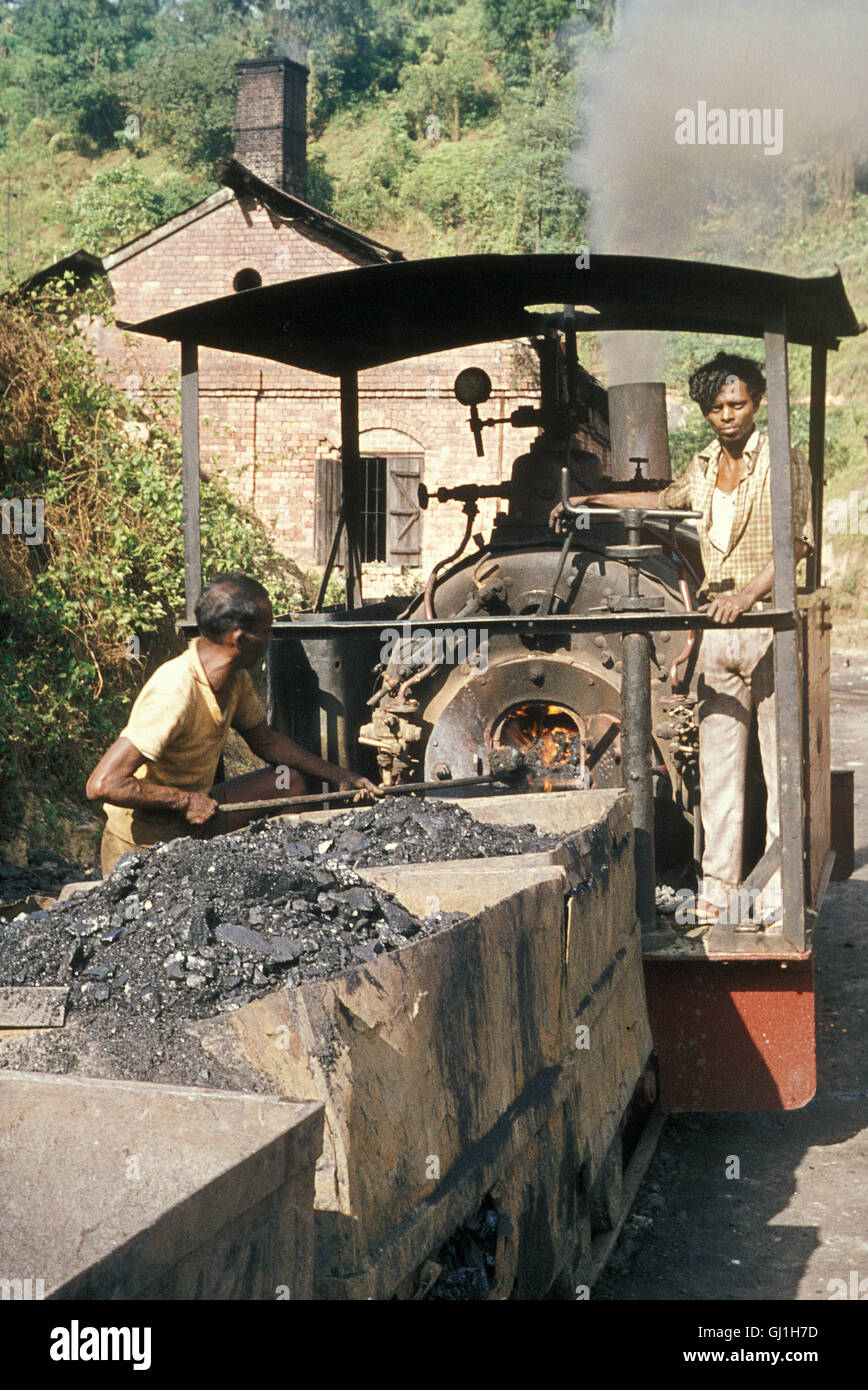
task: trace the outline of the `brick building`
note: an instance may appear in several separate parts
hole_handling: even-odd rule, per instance
[[[238,63],[236,156],[222,175],[222,190],[102,259],[117,319],[129,323],[261,285],[403,259],[400,252],[377,243],[312,207],[305,200],[305,105],[307,69],[282,57]],[[499,425],[485,432],[486,457],[477,460],[465,410],[453,397],[452,384],[459,370],[471,364],[483,366],[493,381],[490,415],[506,416],[519,405],[538,401],[535,375],[520,344],[503,342],[416,358],[359,374],[360,441],[365,471],[365,569],[367,594],[387,590],[402,567],[426,571],[457,544],[464,524],[456,502],[418,512],[415,487],[422,478],[430,488],[473,480],[491,484],[509,476],[513,457],[527,448],[534,433]],[[339,387],[336,379],[241,355],[201,349],[199,367],[202,466],[224,473],[237,496],[250,504],[271,529],[278,547],[303,566],[325,562],[338,499]],[[96,322],[91,329],[94,346],[109,373],[130,394],[165,399],[174,411],[178,397],[179,347]],[[497,503],[481,504],[480,527],[489,525]]]

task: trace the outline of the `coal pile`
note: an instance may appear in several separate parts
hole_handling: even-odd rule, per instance
[[[17,917],[0,929],[0,985],[68,987],[66,1026],[5,1043],[0,1065],[151,1080],[261,1088],[262,1079],[211,1063],[205,1071],[200,1046],[185,1030],[188,1023],[231,1011],[276,989],[328,979],[448,927],[467,915],[456,911],[416,919],[387,891],[366,883],[355,869],[379,864],[431,861],[540,850],[558,838],[538,836],[532,827],[483,826],[458,806],[408,800],[386,802],[330,821],[295,827],[264,819],[241,831],[207,840],[181,839],[147,853],[126,855],[106,881],[58,906]]]
[[[546,850],[559,844],[561,836],[540,834],[531,824],[513,826],[489,824],[475,820],[471,814],[452,801],[408,797],[382,800],[363,810],[347,813],[330,822],[306,823],[284,830],[288,840],[298,847],[290,852],[303,855],[309,846],[316,854],[320,843],[328,841],[328,853],[356,869],[388,864],[418,863],[520,854]]]
[[[324,855],[291,854],[279,827],[261,822],[248,830],[206,841],[179,840],[146,854],[126,856],[104,884],[57,907],[29,914],[5,925],[0,936],[0,985],[69,987],[66,1027],[42,1033],[19,1059],[14,1048],[1,1054],[4,1064],[56,1070],[89,1070],[76,1051],[83,1041],[113,1058],[112,1074],[132,1078],[219,1082],[219,1077],[194,1069],[198,1046],[183,1036],[186,1022],[233,1010],[277,988],[329,978],[451,924],[463,914],[440,914],[420,922],[385,891],[365,884],[352,869]]]
[[[445,925],[445,917],[419,922],[385,891],[368,885],[349,867],[323,855],[294,855],[275,828],[263,826],[261,834],[243,832],[209,841],[179,840],[149,854],[128,855],[101,886],[60,906],[17,919],[4,931],[0,954],[0,983],[8,985],[70,985],[70,1011],[103,1005],[155,1015],[198,1018],[235,1007],[276,987],[327,978]]]

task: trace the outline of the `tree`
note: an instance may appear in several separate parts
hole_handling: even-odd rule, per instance
[[[279,8],[270,9],[263,15],[262,28],[266,43],[265,51],[288,51],[292,56],[304,54],[312,76],[309,100],[313,135],[320,134],[331,115],[342,106],[384,89],[383,75],[396,72],[396,60],[402,51],[398,35],[378,32],[377,17],[372,0],[288,0]],[[386,76],[385,90],[394,85],[394,77]]]
[[[441,124],[446,125],[451,139],[460,140],[462,118],[493,104],[494,92],[486,81],[484,53],[478,12],[468,4],[456,15],[436,17],[420,28],[419,37],[425,48],[413,63],[405,65],[401,72],[400,106],[412,117],[419,135],[428,138],[439,138]]]
[[[171,175],[159,185],[142,172],[132,160],[120,166],[98,172],[74,196],[71,211],[70,248],[82,247],[99,255],[126,243],[195,203],[202,195],[178,175]]]
[[[121,106],[114,89],[113,76],[130,62],[137,50],[151,37],[158,0],[32,0],[22,0],[14,15],[11,31],[21,57],[29,60],[29,89],[38,114],[56,115],[68,129],[87,135],[103,147],[111,142],[122,117]]]
[[[559,28],[578,13],[573,0],[483,0],[483,11],[491,45],[497,56],[498,65],[508,81],[525,81],[530,75],[533,54],[553,41]]]
[[[586,0],[586,4],[579,5],[576,0],[482,0],[488,42],[506,79],[514,84],[529,80],[535,61],[556,38],[563,27],[572,21],[575,28],[584,23],[605,34],[612,34],[618,0]]]
[[[491,170],[492,187],[510,213],[507,223],[513,243],[510,249],[537,252],[572,251],[582,240],[582,229],[587,210],[586,198],[566,181],[565,168],[576,139],[575,98],[572,79],[558,74],[554,56],[537,65],[527,86],[515,90],[504,105],[504,115],[509,133],[500,159]]]
[[[235,62],[246,56],[246,46],[231,36],[193,47],[180,47],[157,54],[125,75],[117,84],[127,110],[139,115],[144,143],[149,147],[164,145],[170,147],[178,164],[188,172],[215,175],[218,164],[232,156],[236,86]]]

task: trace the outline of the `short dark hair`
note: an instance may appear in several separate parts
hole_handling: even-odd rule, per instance
[[[703,414],[707,414],[729,378],[744,381],[752,396],[763,396],[766,389],[766,382],[759,364],[752,359],[720,351],[714,359],[702,365],[693,372],[689,380],[689,393],[691,398],[699,404]]]
[[[196,604],[195,615],[200,633],[208,639],[217,642],[228,632],[238,628],[249,630],[256,626],[263,601],[269,602],[268,592],[258,581],[241,573],[222,573],[213,577],[204,587]]]

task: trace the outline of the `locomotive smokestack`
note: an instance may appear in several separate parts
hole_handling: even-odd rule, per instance
[[[631,460],[639,459],[648,460],[639,465],[642,480],[671,481],[671,465],[669,447],[665,384],[661,382],[636,382],[609,387],[608,393],[611,440],[611,477],[618,483],[630,482],[636,478],[637,464]]]

